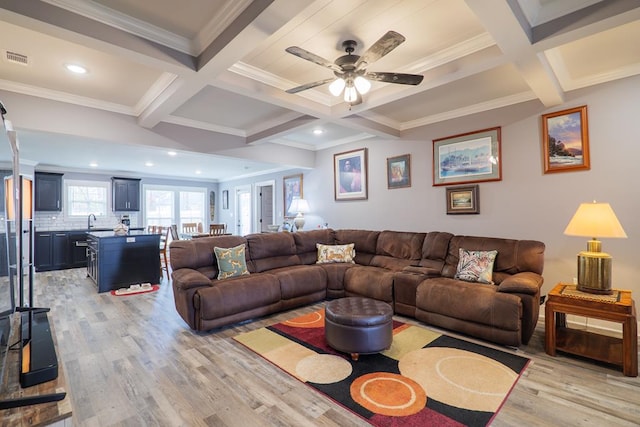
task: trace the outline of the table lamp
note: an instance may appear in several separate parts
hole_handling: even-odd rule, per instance
[[[627,236],[610,205],[606,203],[594,203],[581,203],[565,230],[564,235],[590,237],[586,251],[581,251],[577,256],[577,262],[578,278],[577,289],[584,292],[598,294],[612,294],[611,279],[612,256],[601,251],[602,247],[598,237],[611,238],[626,238]]]
[[[304,226],[305,222],[303,214],[309,212],[309,207],[308,203],[305,199],[295,198],[292,200],[288,213],[298,213],[294,219],[294,225],[296,226],[296,230],[302,230]]]

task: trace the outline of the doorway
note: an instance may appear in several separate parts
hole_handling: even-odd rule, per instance
[[[255,229],[259,232],[264,232],[268,231],[268,226],[275,223],[275,194],[274,190],[275,184],[274,180],[256,183],[256,218]]]
[[[244,186],[236,187],[235,192],[236,222],[236,234],[242,236],[252,233],[252,215],[251,192],[251,185],[246,185]]]

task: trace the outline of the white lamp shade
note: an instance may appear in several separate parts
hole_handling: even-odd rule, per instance
[[[291,203],[289,210],[289,213],[308,213],[309,211],[309,206],[308,202],[304,199],[294,198]]]
[[[370,89],[371,87],[371,83],[365,78],[361,76],[357,76],[354,81],[354,84],[358,92],[362,95],[366,94]]]
[[[356,101],[357,99],[357,92],[355,87],[353,86],[347,86],[344,92],[344,98],[345,102],[347,102],[351,103]]]
[[[345,87],[346,83],[344,79],[340,78],[339,78],[335,80],[329,85],[329,90],[332,95],[335,96],[339,96],[342,92]]]
[[[594,203],[581,203],[564,232],[565,235],[599,238],[626,238],[627,236],[609,203]]]

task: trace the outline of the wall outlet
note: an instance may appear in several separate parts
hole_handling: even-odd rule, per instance
[[[575,276],[573,279],[573,284],[576,285],[578,284],[577,278]]]

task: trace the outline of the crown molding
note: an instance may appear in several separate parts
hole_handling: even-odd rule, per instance
[[[406,72],[417,73],[432,69],[488,48],[496,45],[496,43],[489,33],[482,33],[457,44],[441,50],[420,60],[411,63],[406,69]]]
[[[173,33],[164,29],[124,14],[97,3],[81,0],[42,0],[42,1],[104,24],[143,38],[160,44],[189,55],[196,55],[200,52],[194,53],[193,50],[191,40]]]
[[[192,55],[196,56],[203,52],[205,48],[211,44],[224,30],[230,26],[233,22],[252,2],[251,0],[235,0],[231,1],[227,1],[216,13],[210,20],[198,33],[192,42],[192,47],[194,51]]]
[[[132,108],[125,105],[101,101],[91,98],[74,95],[67,93],[48,89],[25,84],[18,83],[5,80],[0,80],[0,89],[25,95],[57,101],[92,108],[133,116],[137,115]]]
[[[503,107],[537,99],[536,95],[532,91],[528,91],[517,94],[507,96],[449,111],[402,123],[400,127],[401,131],[412,129],[418,127],[448,120]]]
[[[140,99],[134,108],[134,112],[137,117],[141,114],[169,87],[178,76],[172,73],[163,72],[160,76]]]
[[[232,135],[246,138],[247,136],[246,132],[240,129],[216,125],[199,121],[171,115],[163,119],[162,122],[174,124],[182,126],[204,130]]]

